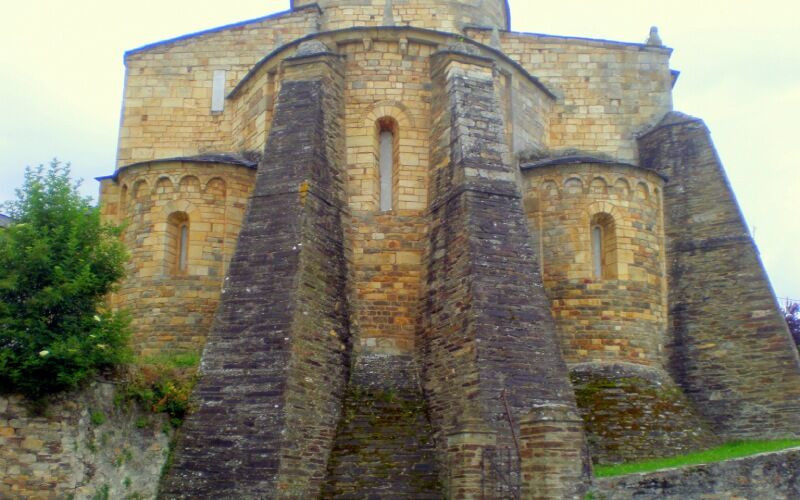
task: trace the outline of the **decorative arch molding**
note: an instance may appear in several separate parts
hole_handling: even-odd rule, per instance
[[[538,187],[540,196],[544,197],[557,198],[561,195],[561,189],[558,181],[551,178],[545,178]]]
[[[595,174],[592,179],[590,183],[590,194],[600,194],[607,195],[609,191],[609,183],[607,179],[603,175]]]
[[[131,195],[133,199],[138,199],[143,198],[145,194],[150,195],[148,180],[141,178],[135,180],[132,184],[133,187],[131,191]]]
[[[634,193],[634,197],[641,201],[645,201],[649,199],[650,195],[650,188],[647,183],[643,181],[636,182]]]
[[[587,222],[591,220],[596,214],[605,213],[613,217],[618,226],[623,219],[618,207],[614,204],[608,201],[597,201],[587,205],[585,212],[585,217]]]
[[[227,195],[227,183],[223,177],[217,176],[209,178],[204,181],[201,178],[201,183],[203,187],[202,192],[207,194],[212,193],[220,196],[224,199]]]
[[[381,119],[388,117],[393,119],[397,122],[398,126],[401,130],[411,128],[415,128],[416,124],[408,111],[408,108],[399,101],[385,100],[374,103],[365,111],[363,123],[365,127],[371,127]]]
[[[622,199],[628,199],[631,195],[632,190],[630,181],[624,177],[618,177],[615,181],[613,187],[615,191],[616,195]]]
[[[168,175],[160,175],[157,179],[153,184],[153,192],[156,194],[166,194],[174,192],[176,184],[172,178]]]
[[[195,175],[191,174],[187,174],[182,176],[178,185],[178,189],[180,192],[199,193],[202,191],[202,185],[200,179]]]
[[[563,182],[563,190],[564,194],[569,195],[577,195],[584,194],[584,190],[585,186],[583,180],[580,175],[568,175]]]
[[[179,199],[170,201],[162,206],[162,210],[163,218],[166,219],[171,214],[177,212],[185,212],[192,220],[196,220],[200,213],[196,206],[189,201],[184,199]]]

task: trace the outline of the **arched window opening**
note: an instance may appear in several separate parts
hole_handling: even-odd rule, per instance
[[[380,211],[384,212],[393,210],[394,204],[394,198],[396,172],[398,160],[398,127],[395,119],[388,117],[377,120],[378,146],[379,184],[380,187],[379,196],[379,203]]]
[[[174,212],[168,217],[167,226],[165,257],[165,266],[168,273],[175,275],[187,274],[188,270],[190,239],[190,233],[189,218],[185,212]]]
[[[590,228],[591,228],[592,275],[594,279],[616,279],[618,262],[617,259],[617,241],[614,220],[612,216],[606,213],[600,213],[595,215],[592,219]]]

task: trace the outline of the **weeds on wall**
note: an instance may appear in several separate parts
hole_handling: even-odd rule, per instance
[[[167,413],[170,418],[170,425],[176,428],[180,426],[191,407],[190,397],[197,378],[197,368],[199,364],[200,356],[196,353],[168,353],[155,356],[140,358],[131,365],[119,396],[121,402],[135,402],[148,411],[155,413]]]

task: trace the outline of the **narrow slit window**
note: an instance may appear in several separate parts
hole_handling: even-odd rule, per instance
[[[600,280],[603,276],[603,234],[601,226],[594,226],[592,229],[592,245],[593,267],[593,277]]]
[[[598,213],[592,219],[590,227],[591,233],[592,277],[599,280],[618,279],[618,265],[616,229],[616,225],[614,219],[610,214],[604,213]]]
[[[178,271],[181,273],[185,273],[187,269],[188,259],[189,233],[188,225],[184,223],[180,227],[180,234],[178,258]]]
[[[392,210],[393,204],[393,181],[394,159],[394,134],[391,130],[383,129],[380,133],[380,147],[379,152],[380,158],[379,163],[380,185],[380,210],[385,212]]]
[[[221,112],[224,110],[225,92],[226,70],[215,70],[213,74],[212,85],[212,91],[211,112]]]

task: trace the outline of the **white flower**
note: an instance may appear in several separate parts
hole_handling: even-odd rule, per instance
[[[95,346],[99,349],[106,349],[108,346],[105,344],[98,344]]]
[[[49,355],[49,351],[45,350],[43,350],[39,352],[39,356],[41,357],[45,357]]]
[[[93,317],[95,321],[100,322],[101,320],[100,316],[98,315],[94,315]]]

